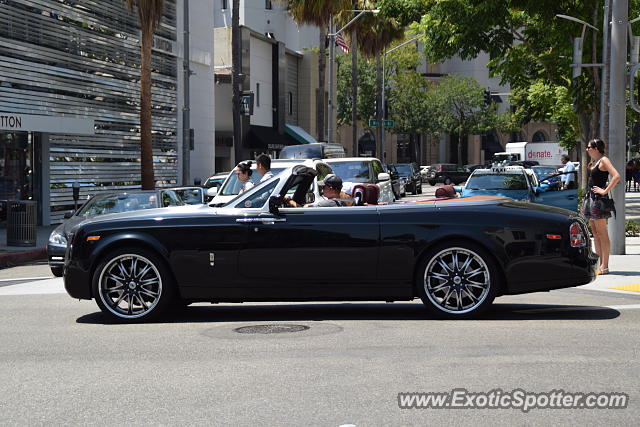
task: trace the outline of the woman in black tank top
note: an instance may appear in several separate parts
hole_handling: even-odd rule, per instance
[[[609,197],[609,193],[620,180],[620,176],[608,158],[604,155],[605,145],[601,139],[593,139],[587,145],[587,152],[591,158],[588,170],[589,175],[587,193],[583,201],[582,212],[585,218],[589,220],[594,240],[595,250],[600,259],[599,274],[609,274],[609,265],[610,241],[607,228],[607,220],[611,215],[610,204]],[[609,174],[611,177],[607,185]]]

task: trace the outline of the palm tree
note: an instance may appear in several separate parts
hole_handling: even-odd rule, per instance
[[[152,40],[153,34],[159,25],[163,15],[163,6],[164,0],[124,0],[130,11],[134,11],[134,5],[138,12],[138,19],[141,30],[141,63],[140,84],[141,88],[140,103],[141,161],[141,186],[143,190],[152,190],[156,187],[153,167],[153,154],[151,129],[152,125],[151,104],[152,99],[151,88],[151,80]]]
[[[320,30],[318,66],[319,67],[318,78],[318,95],[316,99],[316,120],[318,140],[325,141],[324,93],[325,83],[326,53],[326,46],[327,30],[331,17],[351,7],[351,0],[278,0],[282,3],[286,4],[288,12],[297,23],[317,26]]]

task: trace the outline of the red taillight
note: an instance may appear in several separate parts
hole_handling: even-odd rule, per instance
[[[570,243],[571,247],[582,247],[586,246],[586,240],[585,236],[578,223],[576,221],[570,225],[569,232]]]

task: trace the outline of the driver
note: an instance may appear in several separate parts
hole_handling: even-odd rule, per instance
[[[319,185],[323,185],[323,194],[324,198],[314,203],[304,205],[303,207],[324,207],[347,206],[352,206],[354,203],[353,199],[346,194],[341,192],[343,183],[341,178],[333,174],[327,175],[323,181],[318,183]],[[300,207],[300,205],[286,195],[283,200],[286,207]]]
[[[341,178],[334,174],[328,174],[323,181],[323,195],[325,198],[315,203],[304,205],[304,207],[322,207],[345,206],[353,205],[353,200],[345,194],[341,192],[343,186],[343,182]]]

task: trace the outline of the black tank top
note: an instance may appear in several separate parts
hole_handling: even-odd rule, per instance
[[[600,171],[599,166],[600,161],[598,161],[593,169],[589,169],[589,179],[588,184],[590,188],[596,186],[605,189],[609,173],[607,171]]]

